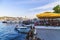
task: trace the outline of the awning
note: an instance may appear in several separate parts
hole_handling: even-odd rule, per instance
[[[42,13],[35,15],[39,18],[60,18],[60,13],[55,13],[49,12],[46,12]]]

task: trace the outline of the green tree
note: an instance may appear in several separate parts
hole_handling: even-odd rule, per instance
[[[57,6],[53,8],[54,12],[56,13],[60,13],[60,5],[57,5]]]

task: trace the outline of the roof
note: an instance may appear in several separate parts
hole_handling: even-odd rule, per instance
[[[55,13],[49,12],[46,12],[42,13],[35,15],[39,18],[60,18],[60,13]]]

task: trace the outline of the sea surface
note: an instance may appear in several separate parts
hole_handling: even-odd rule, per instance
[[[0,40],[25,40],[26,34],[22,34],[17,32],[15,29],[16,24],[7,24],[0,22]]]
[[[18,33],[15,29],[15,28],[17,24],[7,24],[0,22],[0,40],[25,40],[26,34]],[[42,30],[41,25],[39,29],[38,26],[36,30],[37,32],[37,36],[36,34],[37,37],[42,39],[43,40],[60,40],[60,27],[56,28],[49,29],[51,28],[49,26],[47,30],[46,28],[48,27],[44,27]]]

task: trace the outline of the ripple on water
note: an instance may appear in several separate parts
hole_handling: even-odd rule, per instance
[[[14,24],[12,25],[8,24],[10,25],[6,24],[0,23],[0,40],[25,40],[25,38],[26,34],[22,34],[17,32],[14,30],[15,26]]]

